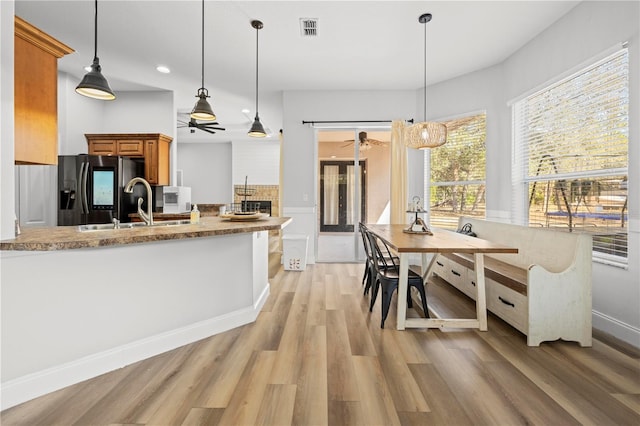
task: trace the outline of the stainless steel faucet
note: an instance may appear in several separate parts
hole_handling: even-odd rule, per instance
[[[144,179],[140,177],[135,177],[129,181],[124,188],[124,192],[129,193],[133,193],[133,188],[136,183],[141,183],[145,186],[147,193],[147,213],[144,212],[141,206],[144,201],[142,197],[138,197],[138,207],[137,211],[140,216],[145,223],[149,226],[153,225],[152,204],[152,191],[150,186],[148,182]]]

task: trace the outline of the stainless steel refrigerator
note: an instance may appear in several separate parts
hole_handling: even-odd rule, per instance
[[[130,222],[129,214],[137,211],[137,200],[140,196],[146,198],[143,185],[136,185],[132,194],[124,193],[124,187],[129,180],[137,176],[144,176],[144,164],[128,158],[119,156],[101,156],[81,154],[70,156],[58,156],[58,225],[62,226],[101,223],[109,223],[115,218],[122,222]]]

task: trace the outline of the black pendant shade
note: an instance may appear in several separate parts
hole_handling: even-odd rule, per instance
[[[209,96],[206,88],[204,88],[204,24],[205,26],[204,17],[204,0],[202,0],[202,45],[201,66],[202,64],[201,73],[201,86],[198,90],[196,97],[199,98],[194,107],[190,115],[191,118],[198,120],[211,121],[216,120],[216,116],[207,100]]]
[[[105,100],[112,100],[116,97],[109,85],[106,79],[101,72],[101,68],[97,54],[97,0],[95,0],[95,11],[94,34],[94,58],[91,66],[91,70],[84,76],[82,80],[76,88],[76,92],[82,95],[96,99]]]
[[[259,30],[263,28],[263,23],[258,20],[251,21],[251,26],[256,29],[256,114],[251,128],[247,134],[251,137],[266,137],[267,135],[261,122],[259,117],[258,110],[258,63],[259,59],[258,52],[259,54],[258,36]]]
[[[203,88],[199,88],[197,96],[199,99],[195,105],[190,115],[191,118],[198,120],[204,120],[208,121],[215,120],[216,116],[207,100],[208,96],[209,97],[207,89]]]
[[[248,135],[252,137],[265,137],[266,133],[262,124],[260,121],[259,116],[256,114],[255,118],[250,130],[249,129]]]

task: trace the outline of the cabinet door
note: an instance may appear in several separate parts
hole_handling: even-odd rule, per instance
[[[57,164],[57,59],[53,56],[19,37],[15,37],[15,52],[14,65],[15,69],[14,88],[15,162],[19,164]]]
[[[170,185],[170,173],[169,142],[162,139],[154,139],[152,140],[145,140],[145,177],[148,182],[153,185]]]
[[[14,154],[15,164],[43,164],[56,165],[58,160],[57,127],[57,60],[74,50],[44,32],[18,17],[14,16]]]
[[[158,185],[158,140],[145,140],[145,177],[148,182],[153,185]]]
[[[115,140],[94,140],[89,142],[89,155],[118,155],[117,148],[117,144]]]
[[[118,155],[124,156],[135,157],[144,157],[144,140],[119,140],[117,146],[117,151]]]

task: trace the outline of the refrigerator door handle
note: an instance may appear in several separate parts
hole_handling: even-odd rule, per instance
[[[89,162],[83,162],[81,166],[80,172],[81,178],[80,177],[81,187],[81,193],[82,207],[83,213],[87,214],[89,213],[88,200],[87,184],[89,167]]]

